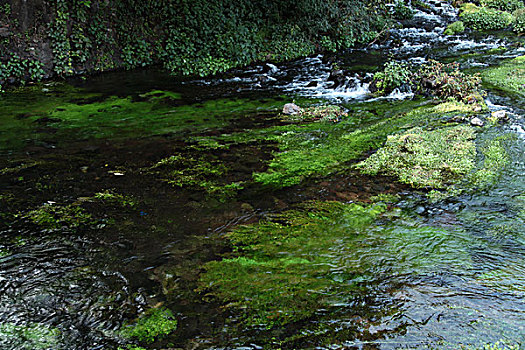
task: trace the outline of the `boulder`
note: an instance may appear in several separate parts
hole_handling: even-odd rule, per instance
[[[481,127],[485,124],[484,123],[480,118],[476,117],[474,118],[470,121],[470,122],[472,126],[476,126]]]
[[[295,104],[293,103],[288,103],[283,106],[283,108],[282,113],[286,115],[293,115],[297,114],[301,112],[301,108]]]

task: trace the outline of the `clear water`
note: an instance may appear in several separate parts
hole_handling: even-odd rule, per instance
[[[391,40],[362,50],[352,50],[332,58],[318,56],[275,66],[255,66],[205,80],[179,81],[158,70],[112,73],[70,83],[76,90],[59,83],[0,96],[0,119],[2,124],[1,168],[23,166],[23,170],[2,173],[0,180],[1,195],[11,197],[0,212],[23,212],[49,202],[71,203],[108,189],[134,197],[139,204],[134,209],[86,204],[99,220],[84,230],[43,230],[20,217],[2,216],[0,227],[0,349],[116,349],[124,344],[117,330],[150,306],[163,304],[175,312],[180,326],[170,341],[174,348],[258,349],[267,337],[286,338],[294,329],[250,330],[240,334],[231,327],[236,315],[227,315],[215,302],[205,302],[194,292],[200,265],[219,258],[227,250],[220,236],[231,228],[310,199],[358,200],[386,190],[403,195],[392,220],[378,223],[361,242],[345,241],[333,246],[333,261],[344,257],[365,262],[371,276],[361,292],[348,297],[327,312],[320,310],[303,329],[329,329],[321,334],[313,332],[287,348],[347,349],[458,349],[461,344],[477,346],[502,340],[525,347],[525,143],[524,102],[490,92],[487,100],[491,110],[508,110],[511,121],[484,134],[484,138],[507,135],[505,145],[510,161],[502,176],[492,187],[435,204],[388,179],[341,175],[277,192],[249,187],[227,201],[214,200],[195,190],[175,190],[144,175],[144,169],[177,151],[189,157],[197,155],[195,138],[266,127],[282,123],[275,116],[279,106],[294,99],[320,99],[347,106],[367,99],[373,105],[368,89],[370,74],[358,65],[381,65],[389,54],[418,63],[431,58],[460,62],[463,68],[472,69],[520,54],[505,35],[480,38],[473,36],[441,36],[447,23],[454,20],[455,12],[448,4],[431,0],[429,11],[418,11],[413,21],[391,33]],[[112,124],[100,119],[81,134],[73,126],[68,133],[53,128],[53,121],[37,120],[39,104],[59,105],[81,99],[92,105],[110,96],[140,101],[140,95],[154,90],[167,90],[181,95],[171,106],[157,106],[149,112],[156,117],[144,121],[137,115],[115,112]],[[262,170],[274,147],[270,144],[245,145],[211,151],[213,157],[233,167],[235,179],[251,179],[251,172]],[[339,87],[328,81],[333,58],[346,68],[356,67]],[[209,121],[193,125],[175,111],[185,105],[195,118],[209,117]],[[165,121],[163,112],[176,116],[159,131],[153,126]],[[500,46],[508,47],[498,58],[485,52]],[[410,98],[410,93],[397,92],[391,99]],[[414,237],[413,228],[432,228]],[[177,292],[165,296],[168,286]],[[32,105],[31,117],[23,116]],[[114,111],[124,104],[115,103]]]

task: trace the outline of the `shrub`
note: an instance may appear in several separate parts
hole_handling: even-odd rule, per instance
[[[482,8],[478,11],[469,12],[465,11],[461,15],[462,20],[466,26],[478,31],[491,30],[497,30],[504,29],[512,23],[512,16],[510,13],[490,8]]]
[[[453,35],[461,33],[465,31],[464,23],[461,21],[457,21],[453,23],[449,24],[444,32],[445,35]]]
[[[406,64],[396,61],[389,61],[385,66],[384,70],[375,74],[370,88],[372,92],[376,92],[376,91],[380,94],[387,94],[400,87],[405,84],[410,84],[412,77],[412,73],[409,69]]]
[[[522,0],[481,0],[481,5],[499,10],[510,12],[512,12],[516,10],[524,7]]]
[[[525,33],[525,9],[519,9],[515,11],[514,10],[513,17],[514,17],[513,24],[513,31],[519,34],[521,34]]]
[[[394,4],[393,9],[393,17],[399,20],[404,20],[413,18],[414,14],[414,11],[410,8],[405,5],[403,1],[399,0]]]
[[[454,98],[458,100],[466,100],[468,96],[480,94],[481,88],[481,79],[478,74],[472,75],[467,75],[459,70],[459,64],[455,63],[445,64],[432,60],[419,69],[416,77],[417,81],[416,83],[418,92],[423,93],[428,93],[441,99]]]

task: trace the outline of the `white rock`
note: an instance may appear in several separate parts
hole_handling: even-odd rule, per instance
[[[301,108],[295,104],[293,103],[288,103],[283,106],[283,110],[282,113],[288,115],[293,115],[299,113],[301,110]]]
[[[484,122],[480,119],[476,117],[472,119],[470,123],[472,124],[470,125],[482,127],[484,124]]]
[[[492,117],[497,118],[499,120],[505,119],[507,114],[505,110],[500,110],[491,113]]]

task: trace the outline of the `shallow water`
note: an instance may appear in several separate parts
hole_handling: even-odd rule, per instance
[[[379,349],[418,348],[457,349],[461,345],[478,347],[501,340],[522,348],[525,344],[525,129],[523,101],[491,90],[487,98],[490,109],[510,111],[510,122],[482,132],[480,142],[501,136],[510,161],[494,185],[431,204],[423,194],[390,178],[362,176],[344,167],[327,175],[312,178],[284,190],[275,190],[253,182],[253,173],[264,172],[279,145],[270,137],[289,124],[277,115],[283,104],[294,100],[302,105],[332,102],[351,109],[364,101],[370,110],[411,108],[415,103],[399,101],[411,95],[399,93],[386,99],[372,100],[367,87],[372,73],[390,54],[419,63],[431,58],[460,62],[463,68],[472,69],[520,54],[508,36],[500,33],[484,38],[463,35],[444,38],[441,33],[454,16],[453,9],[431,1],[431,10],[418,12],[413,21],[391,33],[391,40],[363,50],[353,50],[330,57],[317,56],[284,64],[254,66],[204,80],[177,80],[156,69],[110,73],[66,84],[49,83],[0,95],[0,168],[0,347],[7,349],[115,349],[128,343],[118,331],[150,307],[168,307],[178,320],[178,328],[170,337],[146,348],[228,349],[289,348],[342,349]],[[197,291],[204,264],[230,256],[231,248],[223,237],[234,228],[299,207],[308,200],[331,200],[369,203],[372,196],[387,193],[400,195],[400,201],[364,230],[356,231],[345,222],[322,222],[331,241],[327,250],[321,250],[324,240],[311,251],[304,247],[293,252],[306,257],[321,255],[330,277],[327,302],[300,321],[269,329],[242,325],[242,314]],[[78,205],[91,216],[79,224],[70,221],[54,227],[30,219],[34,210],[64,207],[70,204]],[[184,184],[168,184],[171,175],[155,164],[175,154],[183,160]],[[344,83],[336,87],[328,80],[334,60],[347,71]],[[304,143],[320,143],[332,129],[311,130]],[[359,119],[341,125],[349,130],[369,125],[376,120]],[[96,193],[122,194],[127,202],[96,198]],[[488,50],[503,47],[497,57]],[[279,256],[291,253],[274,247]],[[386,117],[378,111],[375,119]]]

